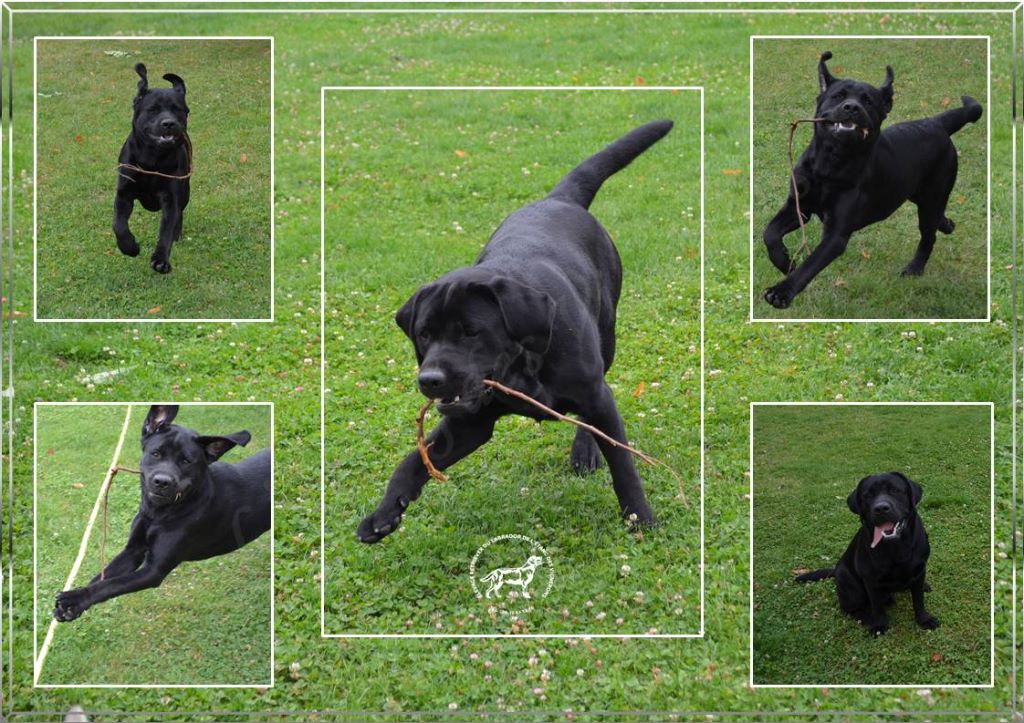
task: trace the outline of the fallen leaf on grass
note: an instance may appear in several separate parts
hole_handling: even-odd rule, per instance
[[[247,163],[248,159],[248,155],[245,153],[241,153],[239,159],[239,163],[243,164]]]
[[[75,489],[84,489],[84,484],[80,483],[75,483],[71,486]]]
[[[147,310],[147,314],[155,314],[160,312],[162,308],[161,306],[156,306]]]
[[[460,149],[456,149],[455,151],[455,155],[460,158],[464,158],[468,155],[465,151]]]
[[[870,259],[871,257],[871,253],[869,250],[865,249],[861,249],[861,254],[864,259]]]
[[[837,287],[846,287],[847,283],[845,279],[841,278],[840,278],[835,281],[834,286]]]
[[[722,169],[722,174],[728,176],[737,176],[742,175],[743,171],[742,169],[732,168]]]
[[[944,108],[948,108],[951,103],[951,100],[949,96],[944,96],[941,101],[941,106]]]
[[[639,399],[644,393],[646,389],[646,382],[641,381],[633,391],[633,397]]]

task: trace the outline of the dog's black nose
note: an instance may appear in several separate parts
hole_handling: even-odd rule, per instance
[[[421,371],[418,377],[418,382],[421,392],[425,395],[431,397],[437,396],[446,384],[447,380],[446,375],[441,370],[433,369]]]
[[[173,482],[173,480],[169,475],[157,474],[150,478],[153,485],[158,488],[162,489],[170,486]]]
[[[892,508],[890,503],[886,501],[878,501],[873,505],[872,509],[874,513],[880,514],[884,514],[890,512]]]
[[[853,103],[849,102],[847,102],[842,105],[842,109],[845,111],[849,112],[853,111],[855,107]]]
[[[178,124],[175,120],[171,119],[163,119],[160,124],[162,129],[167,130],[172,130],[176,128]]]

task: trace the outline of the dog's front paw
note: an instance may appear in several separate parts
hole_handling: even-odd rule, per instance
[[[888,629],[888,620],[883,616],[879,618],[867,618],[864,622],[870,634],[875,637],[880,636],[886,633]]]
[[[69,622],[81,616],[89,606],[89,591],[83,587],[71,590],[57,593],[53,615],[56,620],[60,622]]]
[[[644,504],[633,506],[623,511],[623,519],[634,529],[651,528],[657,526],[658,522],[653,512],[645,502]]]
[[[911,262],[902,270],[900,276],[903,277],[912,277],[921,276],[924,271],[924,266]]]
[[[790,286],[787,282],[783,282],[768,289],[764,294],[764,299],[775,308],[782,309],[788,308],[794,296]]]
[[[357,529],[357,536],[360,542],[369,544],[377,542],[393,532],[400,526],[405,510],[410,502],[407,498],[401,497],[393,503],[382,503],[380,507],[362,521]]]
[[[151,267],[159,273],[164,274],[170,273],[172,271],[172,267],[168,260],[159,258],[155,255],[151,259]]]
[[[592,473],[601,466],[603,458],[596,442],[590,433],[581,430],[574,439],[572,446],[570,459],[572,468],[580,476]]]
[[[133,234],[129,232],[117,237],[117,245],[122,254],[132,257],[136,257],[140,251],[139,245]]]
[[[926,612],[916,617],[916,621],[919,626],[925,629],[932,630],[937,629],[940,625],[940,621],[929,613]]]

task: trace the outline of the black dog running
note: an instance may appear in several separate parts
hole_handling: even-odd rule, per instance
[[[117,596],[159,586],[169,573],[183,562],[201,560],[231,552],[264,534],[271,526],[271,451],[267,448],[234,465],[215,461],[236,445],[247,445],[251,437],[247,430],[223,436],[207,436],[171,423],[179,410],[177,405],[153,405],[142,428],[141,493],[140,507],[131,525],[127,545],[88,585],[57,594],[53,616],[62,623],[76,619],[91,606]]]
[[[950,136],[982,116],[982,107],[970,96],[962,96],[963,106],[928,118],[896,124],[882,131],[881,126],[893,104],[893,69],[887,66],[886,81],[878,88],[867,83],[833,77],[825,64],[833,55],[825,51],[819,62],[820,89],[815,116],[823,121],[815,124],[813,138],[794,168],[801,212],[818,216],[824,222],[822,241],[795,270],[782,237],[800,227],[792,186],[784,206],[767,225],[763,236],[771,262],[787,277],[764,293],[765,301],[778,308],[787,308],[795,297],[820,272],[845,251],[852,233],[890,216],[908,200],[918,206],[920,241],[915,255],[901,273],[905,276],[921,275],[933,249],[937,232],[952,233],[955,224],[944,213],[957,176],[958,158]]]
[[[162,77],[173,85],[171,89],[149,89],[145,64],[139,63],[134,67],[139,76],[138,92],[133,102],[132,129],[120,152],[113,227],[118,247],[123,254],[136,257],[141,248],[127,225],[137,199],[146,210],[162,212],[157,243],[150,262],[152,268],[160,273],[169,273],[172,269],[169,259],[172,243],[181,238],[183,213],[190,199],[191,146],[187,136],[188,108],[185,98],[186,91],[184,81],[177,75],[168,73]]]

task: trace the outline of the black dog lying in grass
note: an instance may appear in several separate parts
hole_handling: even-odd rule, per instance
[[[794,297],[820,272],[845,251],[852,233],[888,217],[908,200],[918,206],[920,241],[915,255],[901,273],[905,276],[921,275],[933,249],[937,232],[952,233],[955,224],[944,214],[958,171],[958,157],[950,136],[982,116],[982,107],[969,95],[962,98],[963,106],[928,118],[896,124],[882,131],[882,124],[893,105],[893,69],[888,66],[885,82],[878,89],[865,82],[833,78],[825,63],[833,54],[824,52],[819,63],[820,94],[817,103],[814,137],[794,168],[802,215],[816,214],[824,223],[821,242],[795,270],[782,237],[800,227],[791,183],[788,199],[763,232],[771,263],[787,277],[764,293],[765,301],[780,309],[788,308]]]
[[[169,573],[182,562],[201,560],[231,552],[256,539],[271,527],[271,449],[263,450],[234,465],[215,461],[236,445],[246,445],[251,433],[243,431],[223,436],[203,436],[190,429],[171,424],[179,409],[176,405],[154,405],[147,416],[142,429],[141,500],[124,549],[87,586],[58,593],[53,615],[59,622],[73,621],[91,606],[120,595],[159,586]]]
[[[491,379],[524,393],[560,413],[572,413],[621,443],[626,443],[626,433],[612,393],[604,377],[614,358],[616,306],[621,291],[622,271],[619,256],[608,233],[587,210],[603,182],[668,133],[674,124],[661,120],[639,127],[587,160],[563,178],[545,199],[514,212],[499,226],[473,266],[457,269],[420,288],[397,313],[396,322],[414,344],[419,366],[418,387],[427,398],[440,400],[437,407],[443,418],[428,440],[430,460],[438,470],[451,466],[489,440],[499,417],[515,413],[541,420],[551,418],[526,403],[493,391],[482,382]],[[623,515],[641,524],[655,520],[630,454],[580,428],[572,445],[571,464],[582,475],[598,468],[602,454],[610,467],[614,489]],[[413,450],[397,467],[376,510],[358,525],[357,538],[366,543],[376,542],[397,529],[410,502],[418,498],[429,474],[418,452]]]
[[[178,75],[166,74],[162,77],[173,85],[171,89],[151,89],[148,85],[147,71],[144,64],[139,63],[134,67],[140,77],[137,94],[133,102],[132,130],[120,151],[113,228],[118,247],[123,254],[136,257],[141,248],[127,225],[137,199],[146,210],[162,212],[157,245],[151,257],[151,267],[159,273],[169,273],[172,269],[169,260],[171,245],[181,237],[184,210],[190,199],[191,149],[187,134],[189,110],[185,100],[185,83]]]
[[[940,622],[925,609],[924,593],[931,590],[926,581],[926,566],[930,553],[929,539],[916,508],[923,494],[921,486],[898,471],[864,477],[847,499],[849,509],[861,517],[861,526],[835,567],[812,571],[795,577],[798,582],[816,581],[834,576],[841,609],[866,626],[873,635],[881,635],[889,628],[885,607],[893,602],[893,593],[909,589],[912,595],[916,622],[924,629],[936,629]]]

